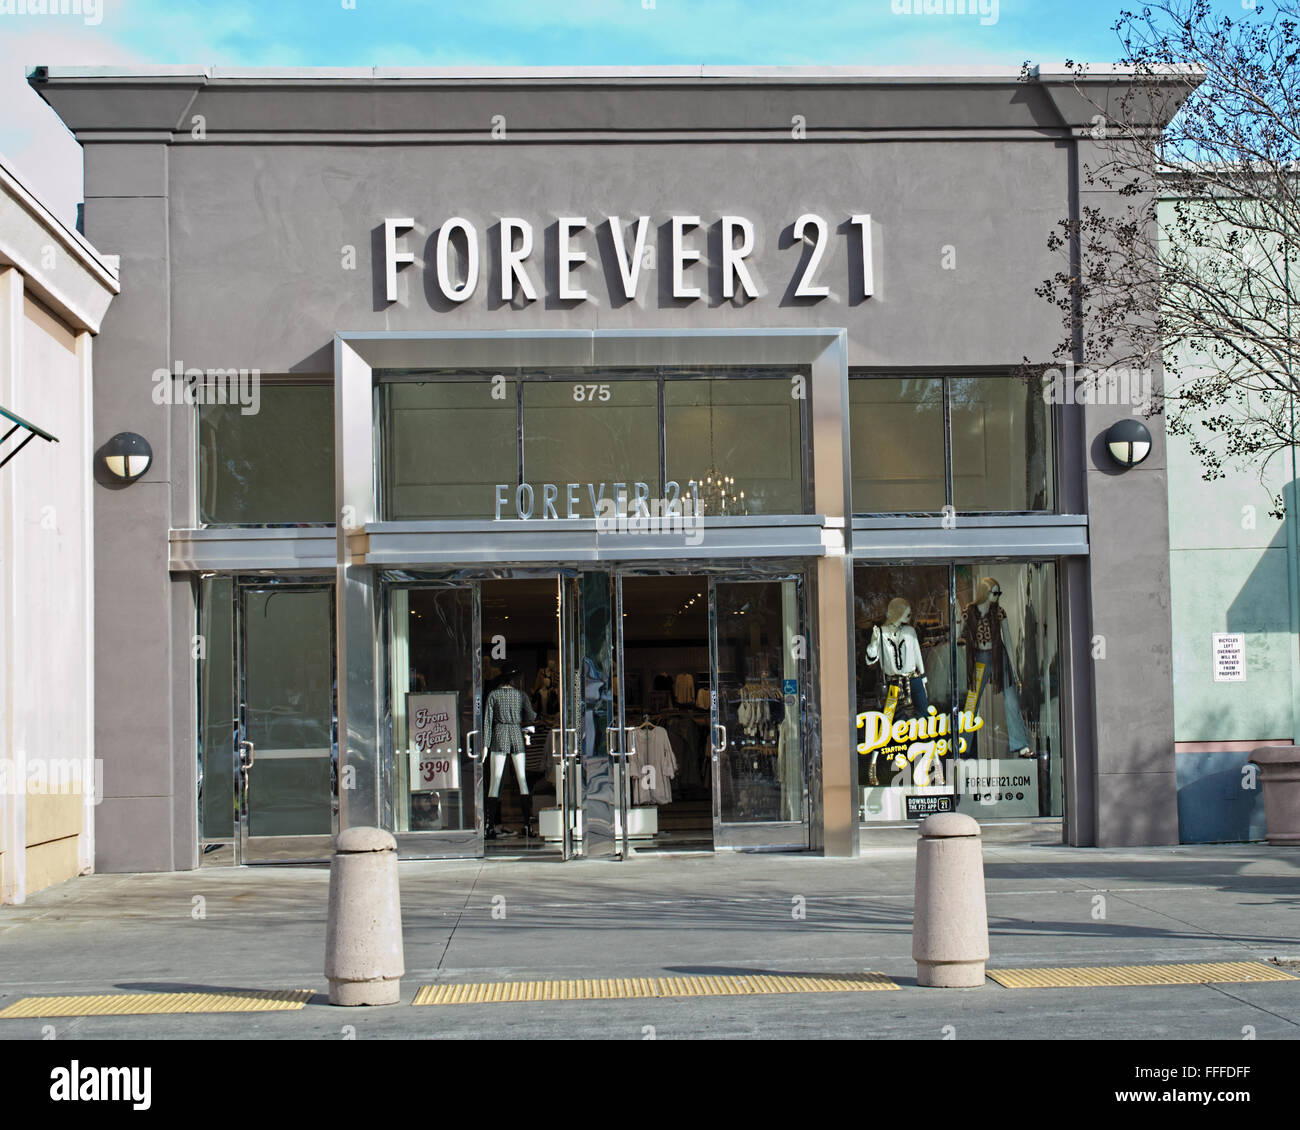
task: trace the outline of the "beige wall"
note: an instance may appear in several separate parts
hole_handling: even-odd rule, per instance
[[[92,649],[90,604],[92,441],[89,401],[90,334],[76,331],[25,292],[23,275],[11,268],[0,272],[0,294],[3,298],[4,379],[0,381],[0,403],[59,438],[57,444],[34,438],[0,473],[0,515],[4,516],[0,568],[4,606],[0,667],[5,707],[0,725],[0,757],[5,758],[6,782],[1,806],[0,898],[10,902],[91,869],[93,809]],[[19,433],[3,449],[11,451]]]
[[[7,166],[0,162],[0,406],[58,438],[56,443],[35,436],[0,471],[0,902],[22,902],[29,893],[93,869],[96,782],[93,715],[93,450],[91,342],[118,287],[117,265],[52,216]],[[23,428],[0,447],[1,459],[32,433]]]

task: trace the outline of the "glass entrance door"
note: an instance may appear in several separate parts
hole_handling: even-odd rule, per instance
[[[387,701],[390,752],[385,769],[388,801],[384,816],[405,856],[432,858],[493,855],[605,856],[613,853],[615,790],[611,752],[618,749],[611,666],[611,576],[606,573],[513,571],[471,579],[423,579],[395,575],[388,584]]]
[[[711,702],[714,840],[717,847],[781,850],[807,849],[808,841],[803,703],[809,699],[807,637],[802,624],[801,580],[795,577],[776,579],[710,579]]]
[[[334,668],[334,594],[330,584],[237,582],[235,588],[236,632],[236,685],[239,690],[238,734],[235,747],[238,815],[237,856],[240,863],[326,860],[331,856],[337,823],[337,759]]]
[[[482,731],[483,700],[479,590],[476,583],[434,581],[391,586],[388,593],[389,627],[387,640],[388,706],[391,753],[387,768],[388,821],[403,855],[447,857],[482,856],[484,843],[483,780],[486,745]]]

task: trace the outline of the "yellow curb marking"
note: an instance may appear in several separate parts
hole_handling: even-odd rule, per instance
[[[294,990],[233,990],[221,992],[186,992],[39,997],[22,998],[0,1011],[0,1019],[188,1013],[258,1012],[300,1010],[314,994],[312,989]]]
[[[756,974],[743,975],[597,979],[590,980],[506,982],[428,985],[420,988],[412,1003],[417,1006],[428,1005],[577,1000],[754,995],[771,994],[849,992],[899,989],[885,974],[869,973],[832,976]]]
[[[987,977],[1008,988],[1139,986],[1228,982],[1262,982],[1296,980],[1295,976],[1262,961],[1149,965],[987,970]]]

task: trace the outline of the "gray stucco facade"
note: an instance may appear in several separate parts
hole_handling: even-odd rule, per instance
[[[544,72],[246,71],[175,67],[148,73],[49,67],[33,71],[31,83],[85,147],[85,235],[120,260],[121,288],[98,341],[94,408],[97,443],[121,430],[145,434],[154,448],[152,469],[128,490],[95,490],[96,755],[104,760],[106,797],[96,812],[99,871],[179,870],[196,867],[195,578],[213,559],[185,555],[197,527],[195,414],[153,402],[151,374],[162,367],[251,368],[270,374],[339,377],[349,335],[523,335],[535,352],[543,333],[800,332],[838,336],[849,371],[1004,371],[1025,359],[1048,362],[1061,331],[1056,313],[1033,290],[1063,265],[1045,242],[1056,223],[1080,211],[1079,162],[1087,159],[1093,108],[1075,95],[1069,76],[998,71],[942,75],[823,69]],[[1060,405],[1056,413],[1056,514],[1029,521],[991,518],[950,529],[939,520],[858,521],[829,468],[847,468],[847,425],[818,455],[817,513],[843,520],[843,556],[822,552],[815,567],[819,608],[842,623],[854,555],[897,562],[1038,555],[1056,560],[1063,620],[1065,835],[1070,844],[1106,846],[1177,843],[1166,466],[1160,419],[1149,420],[1156,448],[1143,465],[1118,474],[1100,437],[1129,407]],[[838,855],[856,852],[852,734],[848,716],[823,723],[810,846]],[[352,530],[286,533],[286,558],[348,579],[383,533],[366,512]],[[470,220],[480,241],[480,281],[467,302],[449,301],[434,277],[436,232],[451,216]],[[635,299],[624,298],[606,218],[650,216],[657,263]],[[537,238],[527,266],[538,300],[500,299],[499,224],[504,216],[527,219]],[[723,298],[719,221],[737,214],[753,222],[755,298]],[[814,281],[830,288],[824,297],[792,293],[810,253],[792,227],[806,213],[825,218],[829,233]],[[700,298],[673,297],[673,216],[699,217],[688,238],[702,256],[685,270]],[[561,298],[560,217],[586,218],[575,244],[588,258],[569,275],[588,291],[585,300]],[[384,219],[412,218],[401,244],[417,261],[397,272],[398,301],[385,300]],[[852,697],[853,661],[822,656],[823,703]],[[874,294],[864,296],[859,216],[870,215]],[[336,399],[341,449],[349,406]],[[376,819],[369,800],[352,822]],[[601,338],[578,348],[598,357]]]

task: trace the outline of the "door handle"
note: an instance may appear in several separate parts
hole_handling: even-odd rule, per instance
[[[476,757],[474,751],[472,738],[480,732],[475,728],[466,733],[466,754],[470,760],[481,763],[486,760],[486,742],[484,742],[484,748],[482,757]]]
[[[557,761],[577,759],[578,754],[576,749],[572,752],[568,751],[564,735],[572,732],[576,736],[577,732],[576,728],[556,728],[551,731],[550,739],[552,760]],[[555,751],[557,738],[559,739],[560,753]]]
[[[626,747],[623,756],[629,758],[635,755],[634,741],[630,740],[626,743]],[[622,728],[628,733],[634,735],[638,727],[632,726]]]
[[[630,742],[625,743],[625,748],[616,750],[612,741],[610,735],[621,730],[628,732],[633,732],[636,727],[623,727],[611,726],[606,728],[607,740],[607,747],[611,757],[624,758],[629,758],[633,755]]]
[[[254,743],[247,741],[241,741],[239,745],[239,757],[241,769],[247,770],[253,766],[255,758],[255,750]]]
[[[713,744],[712,749],[713,760],[717,760],[719,754],[727,749],[728,740],[727,731],[725,725],[718,723],[713,725],[713,729],[721,732],[721,744]]]

